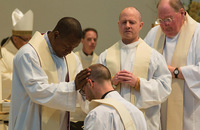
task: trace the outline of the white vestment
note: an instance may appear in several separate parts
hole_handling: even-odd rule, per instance
[[[96,53],[94,52],[93,51],[93,55],[85,55],[83,51],[81,50],[78,51],[74,53],[79,57],[79,58],[81,61],[83,68],[86,68],[93,64],[97,63],[98,57]]]
[[[3,46],[1,48],[1,52],[0,50],[2,57],[0,59],[0,70],[2,77],[1,75],[2,79],[2,99],[8,99],[10,97],[12,85],[12,79],[13,65],[13,61],[14,57],[16,54],[18,50],[13,43],[10,38],[9,38]]]
[[[138,95],[135,95],[138,100],[135,102],[136,106],[140,109],[145,109],[145,116],[148,130],[158,130],[160,126],[160,104],[166,100],[169,95],[171,91],[171,75],[167,67],[165,60],[162,55],[153,49],[152,50],[150,58],[150,62],[148,71],[148,75],[147,79],[141,78],[140,79],[140,91]],[[121,70],[125,69],[126,70],[130,72],[133,72],[133,67],[135,56],[136,51],[136,47],[139,42],[138,41],[130,44],[126,45],[121,41],[119,41],[121,45],[120,54],[122,58],[121,59]],[[128,84],[121,84],[121,89],[120,93],[126,100],[130,101],[131,98],[130,87]],[[107,50],[104,51],[104,52],[100,54],[98,61],[100,63],[106,66],[106,60]]]
[[[187,65],[185,66],[180,67],[180,68],[185,80],[184,91],[183,117],[183,130],[199,130],[200,126],[200,24],[198,23],[192,39],[188,53],[187,58]],[[179,34],[178,35],[171,39],[167,37],[164,49],[163,54],[167,62],[167,64],[171,65],[171,61],[173,54],[173,52],[175,49]],[[159,26],[155,26],[157,27],[152,28],[149,32],[145,38],[146,43],[153,47],[154,42],[156,35]]]
[[[68,71],[66,65],[65,58],[58,58],[52,50],[51,46],[48,45],[50,49],[51,55],[53,59],[57,69],[58,78],[61,83],[55,84],[54,83],[48,84],[48,78],[46,74],[42,68],[41,68],[39,59],[37,54],[33,47],[29,44],[27,44],[21,47],[13,61],[13,81],[11,101],[11,105],[9,121],[9,130],[41,130],[41,105],[59,110],[61,110],[61,113],[64,114],[64,111],[74,111],[76,107],[76,100],[77,92],[75,88],[75,85],[73,81],[69,82],[65,82],[65,77]],[[83,68],[78,57],[72,52],[75,57],[76,61],[76,74]],[[60,122],[62,125],[66,125],[61,118]],[[46,42],[50,42],[47,40],[46,38]]]
[[[124,130],[124,126],[117,111],[112,107],[105,105],[103,105],[101,104],[89,112],[84,122],[84,129],[87,130]],[[129,102],[127,101],[123,98],[120,95],[117,91],[111,91],[113,92],[109,92],[105,97],[106,98],[113,98],[124,104],[124,105],[130,114],[134,122],[136,129],[137,130],[147,130],[147,127],[145,119],[143,114],[139,109]]]

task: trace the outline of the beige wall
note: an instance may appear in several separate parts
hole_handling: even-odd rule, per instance
[[[119,14],[121,10],[128,6],[133,6],[137,8],[141,12],[144,25],[140,35],[143,39],[151,27],[151,25],[157,17],[156,6],[157,0],[0,0],[0,27],[1,31],[0,36],[0,40],[6,37],[11,35],[12,24],[11,20],[11,16],[12,12],[15,8],[19,8],[23,13],[30,9],[34,12],[34,32],[36,31],[45,32],[49,30],[52,30],[59,19],[66,16],[70,16],[75,18],[79,20],[82,25],[83,29],[87,27],[92,27],[96,28],[99,34],[98,44],[95,51],[99,54],[120,39],[117,23]],[[75,49],[75,51],[81,48],[81,43],[78,48]]]

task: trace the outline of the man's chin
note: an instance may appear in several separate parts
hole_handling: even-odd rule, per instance
[[[172,33],[165,33],[165,34],[168,38],[172,38],[177,35],[173,35]]]

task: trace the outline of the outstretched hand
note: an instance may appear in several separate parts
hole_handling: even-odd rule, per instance
[[[87,68],[83,70],[77,74],[75,78],[75,82],[76,90],[78,90],[82,88],[87,82],[88,77],[89,77],[91,70],[92,69]]]

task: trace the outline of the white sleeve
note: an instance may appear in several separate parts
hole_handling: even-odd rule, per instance
[[[144,40],[149,46],[153,47],[154,42],[158,28],[160,27],[158,26],[153,27],[155,28],[151,28],[151,29],[148,33],[144,39]]]
[[[137,102],[136,106],[139,108],[148,108],[152,106],[160,104],[166,100],[171,92],[171,81],[172,79],[170,71],[169,71],[165,60],[163,56],[159,53],[153,49],[152,53],[151,58],[150,64],[148,72],[148,79],[140,78],[140,92],[136,92]]]
[[[187,62],[187,66],[185,66],[181,67],[181,71],[184,77],[186,83],[188,87],[191,91],[193,95],[199,99],[200,99],[200,24],[198,24],[197,27],[196,31],[194,35],[191,43],[189,53],[188,51]]]
[[[38,104],[39,104],[56,109],[61,110],[69,111],[75,109],[76,95],[75,86],[74,82],[68,82],[70,83],[65,82],[61,82],[57,84],[51,83],[50,85],[48,82],[48,77],[40,66],[40,64],[39,60],[35,51],[31,51],[31,52],[20,55],[18,55],[18,57],[14,59],[14,65],[19,76],[21,82],[25,90],[32,101]]]
[[[199,99],[200,99],[200,62],[196,65],[190,65],[182,67],[181,68],[182,73],[189,88],[193,94],[193,95]]]

